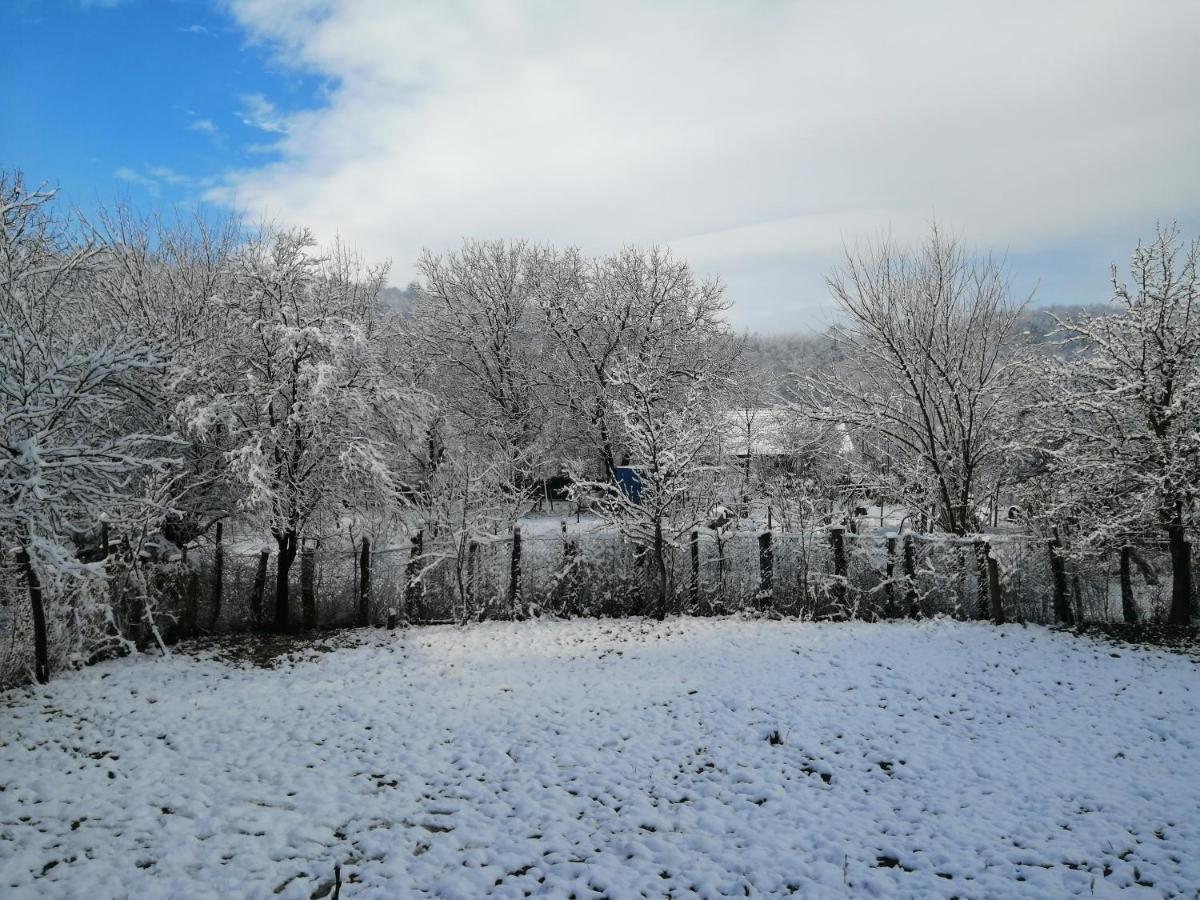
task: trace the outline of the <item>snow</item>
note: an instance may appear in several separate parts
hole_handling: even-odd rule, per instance
[[[1191,896],[1200,882],[1200,681],[1195,662],[1184,656],[1109,644],[1042,629],[942,621],[883,625],[679,619],[520,623],[347,633],[330,640],[359,646],[299,652],[272,670],[222,662],[213,651],[119,660],[61,676],[49,686],[0,694],[0,894],[9,897],[328,897],[335,862],[347,897],[616,897],[797,895],[946,897]]]

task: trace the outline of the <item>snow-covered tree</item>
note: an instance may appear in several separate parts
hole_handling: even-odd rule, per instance
[[[237,255],[229,294],[220,299],[228,333],[219,355],[210,363],[235,376],[231,383],[220,382],[217,392],[184,405],[190,428],[202,434],[219,425],[228,435],[231,472],[244,491],[241,505],[268,528],[277,545],[275,628],[289,627],[289,573],[303,540],[333,529],[359,503],[399,503],[402,495],[401,465],[406,453],[405,443],[415,439],[423,402],[390,358],[393,350],[378,302],[387,267],[368,268],[342,245],[321,256],[307,230],[266,231],[249,242]]]
[[[487,544],[509,541],[514,525],[530,507],[526,495],[513,491],[506,461],[491,454],[460,445],[446,450],[438,466],[431,473],[414,505],[413,517],[423,533],[420,558],[416,561],[421,579],[437,566],[448,566],[451,570],[452,591],[456,598],[452,611],[455,619],[460,622],[489,615],[491,602],[496,599],[481,589],[480,553]],[[522,615],[526,610],[505,609],[506,615]]]
[[[97,268],[96,288],[102,293],[107,310],[149,341],[165,336],[172,346],[172,377],[149,383],[140,398],[141,414],[150,422],[161,422],[165,416],[175,430],[188,432],[179,447],[181,465],[163,532],[173,543],[184,548],[216,522],[232,514],[236,498],[228,475],[228,433],[219,426],[204,431],[186,430],[174,414],[178,405],[196,396],[209,396],[232,391],[235,375],[225,367],[213,365],[228,331],[228,309],[220,300],[231,292],[234,255],[240,243],[240,222],[229,218],[208,219],[198,213],[166,219],[160,216],[139,216],[126,206],[98,214],[96,231],[101,243],[103,265]]]
[[[916,250],[902,249],[888,238],[860,249],[847,249],[842,266],[827,281],[846,321],[836,331],[847,364],[835,370],[810,376],[800,412],[815,423],[840,425],[862,457],[876,462],[863,478],[867,483],[887,480],[890,492],[916,511],[933,509],[936,525],[953,534],[966,534],[979,530],[977,507],[1001,470],[1009,442],[1009,406],[1020,371],[1010,340],[1021,306],[1012,302],[1006,269],[995,258],[974,256],[935,225],[925,243]]]
[[[549,412],[545,398],[547,379],[544,367],[544,336],[538,311],[541,296],[562,291],[565,267],[554,250],[521,242],[467,241],[458,251],[439,256],[426,250],[418,262],[422,280],[414,330],[427,371],[423,374],[447,414],[455,439],[489,451],[507,463],[510,481],[520,487],[545,456]]]
[[[591,261],[579,271],[577,263],[560,279],[572,289],[542,294],[542,309],[552,340],[549,348],[554,360],[555,391],[550,395],[565,429],[574,432],[572,446],[581,441],[585,449],[598,457],[601,469],[610,475],[632,449],[626,444],[622,417],[613,409],[625,387],[617,373],[656,371],[664,397],[676,389],[685,394],[696,377],[719,381],[731,374],[741,348],[731,337],[724,315],[729,306],[717,279],[698,279],[686,261],[677,259],[666,249],[628,247],[613,256]]]
[[[1166,531],[1174,577],[1169,622],[1184,625],[1190,621],[1191,563],[1187,529],[1194,525],[1200,470],[1200,241],[1184,242],[1177,226],[1160,227],[1152,241],[1134,250],[1128,284],[1113,266],[1115,315],[1085,315],[1061,328],[1069,346],[1079,347],[1057,365],[1044,367],[1038,389],[1038,442],[1049,463],[1034,485],[1044,500],[1039,511],[1049,522],[1071,525],[1081,532],[1084,543],[1109,548],[1136,543],[1151,529]]]
[[[610,410],[620,424],[629,456],[628,467],[637,476],[633,483],[618,483],[609,477],[589,478],[586,472],[573,471],[575,495],[589,498],[596,512],[647,553],[654,568],[656,587],[655,613],[659,619],[665,618],[671,593],[669,555],[692,529],[707,518],[716,496],[719,469],[713,462],[717,436],[725,421],[716,401],[722,385],[701,375],[678,385],[664,380],[660,369],[644,360],[610,373],[611,385],[618,389],[612,396]]]
[[[170,348],[164,342],[148,343],[102,303],[94,276],[102,260],[99,246],[50,214],[53,191],[27,189],[21,175],[0,175],[0,552],[16,548],[27,584],[35,637],[35,679],[45,682],[50,674],[48,635],[60,616],[72,616],[68,652],[78,650],[85,631],[112,616],[82,588],[88,580],[104,580],[104,562],[81,562],[76,542],[104,521],[119,530],[143,530],[164,511],[154,499],[173,462],[171,446],[158,431],[145,430],[131,410],[147,382],[166,375]],[[72,609],[65,608],[68,595],[76,601]]]

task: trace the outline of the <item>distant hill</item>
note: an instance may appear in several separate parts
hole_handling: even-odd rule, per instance
[[[386,307],[398,313],[405,318],[411,317],[418,299],[419,285],[415,282],[411,282],[404,288],[388,287],[383,289],[380,296],[381,303]]]
[[[844,360],[845,356],[834,333],[830,331],[818,333],[750,334],[746,336],[742,357],[748,369],[759,377],[761,383],[788,397],[796,375],[828,368]],[[1027,308],[1016,324],[1015,335],[1028,344],[1049,346],[1058,341],[1054,334],[1058,326],[1058,320],[1068,321],[1082,314],[1103,315],[1116,311],[1112,304],[1091,304],[1087,305],[1056,305]]]

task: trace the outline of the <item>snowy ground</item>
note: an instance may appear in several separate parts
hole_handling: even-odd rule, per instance
[[[342,897],[518,897],[909,896],[930,897],[1195,896],[1200,883],[1200,668],[1186,656],[1131,649],[1031,628],[949,623],[820,625],[732,620],[543,623],[351,633],[359,648],[307,653],[276,669],[235,668],[212,657],[124,660],[64,676],[47,688],[0,695],[0,895],[7,897],[329,897],[334,863],[343,865]]]

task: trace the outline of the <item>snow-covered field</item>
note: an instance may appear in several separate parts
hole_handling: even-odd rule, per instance
[[[362,646],[330,652],[307,651],[275,669],[233,667],[208,654],[123,660],[61,677],[49,687],[0,695],[0,895],[7,897],[330,897],[335,862],[342,864],[342,897],[625,897],[807,896],[1025,897],[1196,896],[1200,879],[1200,668],[1188,657],[1121,647],[1030,628],[951,623],[822,625],[734,620],[670,620],[507,624],[348,634]]]

